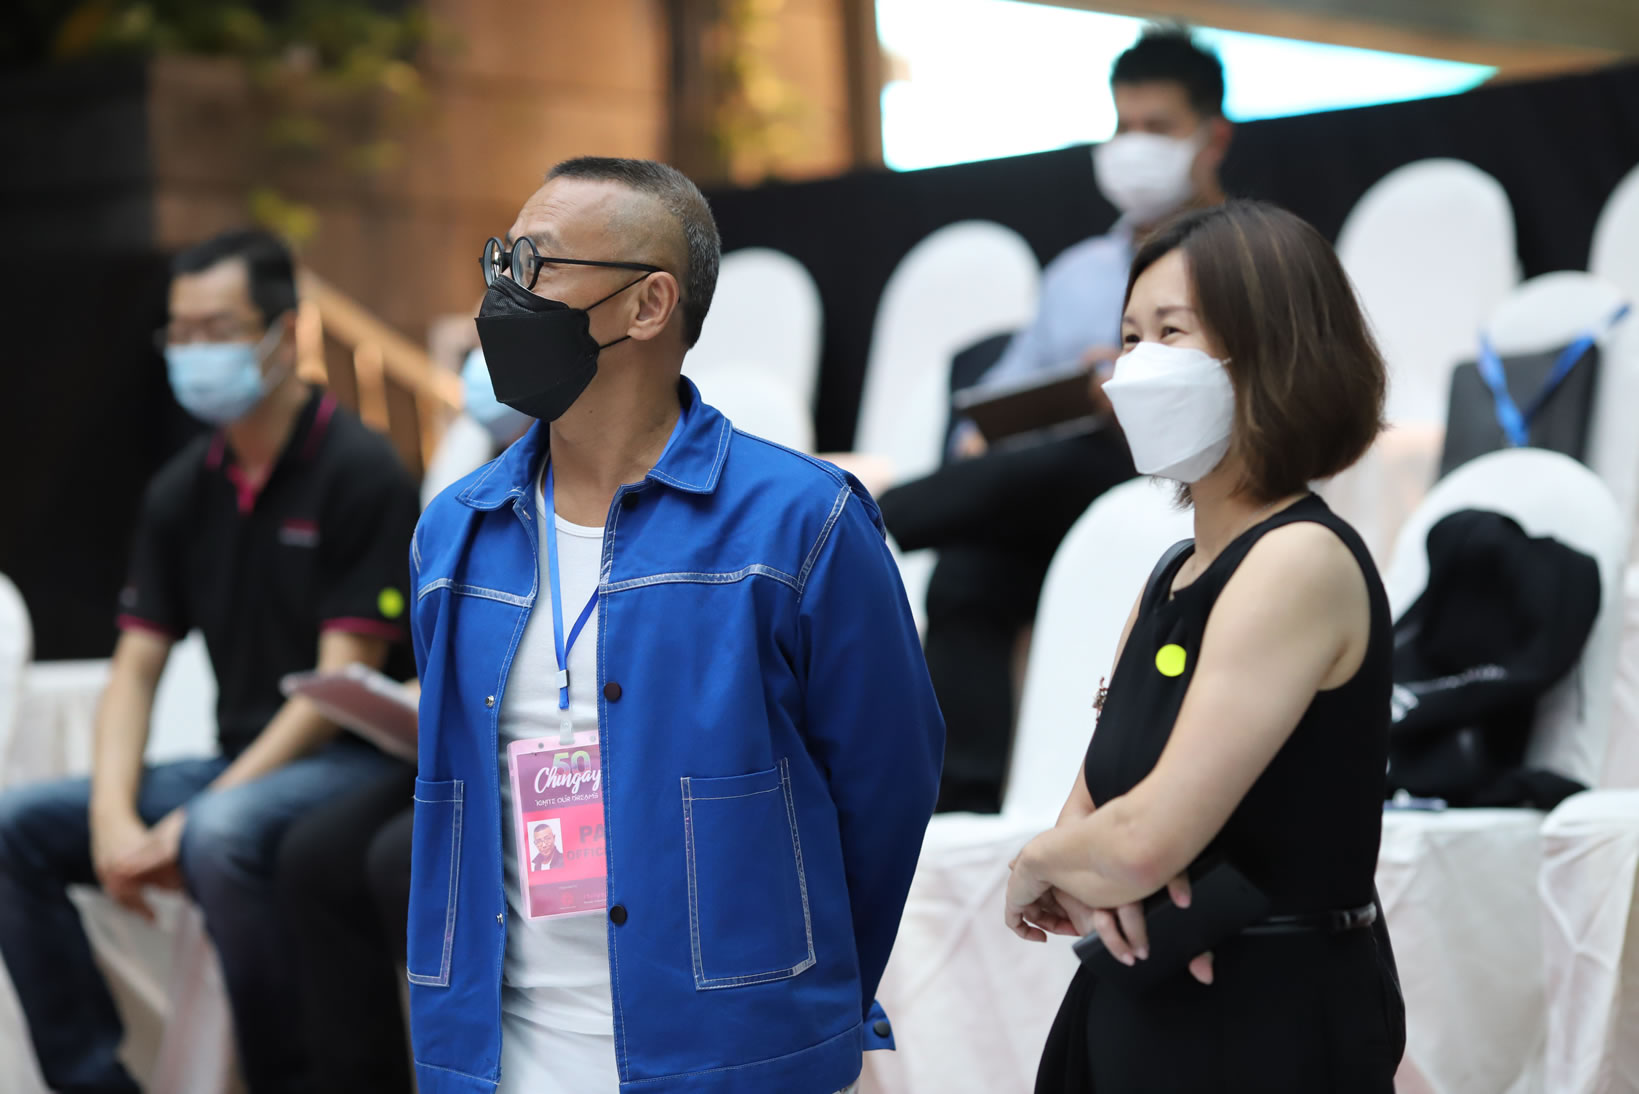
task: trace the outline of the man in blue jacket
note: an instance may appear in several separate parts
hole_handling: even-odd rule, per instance
[[[891,1047],[891,1027],[874,1003],[936,794],[944,732],[909,611],[873,500],[838,469],[735,430],[679,373],[710,306],[720,254],[716,228],[702,194],[675,169],[642,160],[578,159],[559,164],[524,206],[507,237],[486,245],[479,333],[498,399],[540,421],[496,460],[451,486],[426,509],[412,545],[413,636],[423,684],[408,952],[417,1076],[422,1092],[832,1094],[856,1082],[864,1049]],[[528,830],[556,817],[564,844],[564,869],[530,872]]]

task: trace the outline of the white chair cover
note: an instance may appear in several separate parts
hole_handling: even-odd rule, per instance
[[[16,587],[8,578],[0,573],[0,787],[17,782],[11,745],[22,704],[22,693],[27,667],[32,657],[32,631],[26,605]],[[0,966],[0,1060],[15,1061],[8,1076],[0,1076],[0,1089],[9,1094],[43,1094],[45,1088],[34,1065],[32,1052],[17,1003],[4,969]]]
[[[4,574],[0,574],[0,773],[8,768],[11,758],[11,744],[22,702],[22,693],[27,667],[33,656],[31,623],[27,607],[18,589]],[[6,782],[4,776],[0,775],[0,786]]]
[[[1072,527],[1055,554],[1043,585],[1002,812],[1049,826],[1056,818],[1085,756],[1094,723],[1093,703],[1101,680],[1112,672],[1122,628],[1154,565],[1170,545],[1193,536],[1192,511],[1176,506],[1171,485],[1158,480],[1137,479],[1106,491]]]
[[[1061,543],[1047,575],[1040,602],[1019,728],[1001,816],[940,815],[930,825],[897,939],[878,997],[895,1023],[897,1053],[867,1053],[865,1090],[877,1094],[921,1094],[926,1091],[1017,1091],[1030,1089],[1045,1038],[1076,964],[1067,939],[1056,938],[1044,945],[1024,944],[1002,926],[1001,909],[1010,860],[1031,837],[1052,824],[1075,778],[1092,731],[1092,705],[1100,677],[1108,673],[1124,622],[1149,572],[1167,546],[1192,534],[1189,514],[1175,508],[1166,487],[1141,479],[1116,487],[1094,502]]]
[[[5,967],[0,963],[0,1064],[4,1065],[0,1073],[0,1094],[48,1094],[48,1089],[39,1073],[24,1019]]]
[[[941,463],[943,438],[949,410],[949,372],[952,355],[983,337],[1023,326],[1034,317],[1041,272],[1034,254],[1017,232],[989,221],[963,221],[935,230],[910,250],[889,278],[876,315],[854,450],[883,459],[892,469],[891,483],[905,482],[931,472]],[[926,593],[938,555],[923,549],[901,557],[901,576],[920,627],[925,625]]]
[[[1633,428],[1634,409],[1639,406],[1639,321],[1632,311],[1620,324],[1605,326],[1624,302],[1639,304],[1639,300],[1605,279],[1587,273],[1564,271],[1542,275],[1521,284],[1509,294],[1491,315],[1486,330],[1499,355],[1533,353],[1564,346],[1591,331],[1599,331],[1600,369],[1585,461],[1601,477],[1630,521],[1639,505],[1639,430]]]
[[[121,909],[94,886],[76,886],[69,889],[126,1028],[122,1057],[135,1077],[149,1089],[162,1089],[153,1082],[153,1067],[161,1049],[174,1007],[170,993],[177,948],[191,904],[182,894],[165,891],[150,891],[147,898],[156,918],[151,923]]]
[[[1630,566],[1625,578],[1624,617],[1620,657],[1615,681],[1611,726],[1601,786],[1628,789],[1639,788],[1639,565]]]
[[[888,279],[875,320],[855,449],[892,459],[898,482],[918,477],[938,466],[949,409],[948,380],[952,355],[981,338],[1026,325],[1034,316],[1041,272],[1033,251],[1018,233],[993,222],[965,221],[939,228],[913,247]]]
[[[1337,251],[1357,290],[1391,371],[1387,411],[1388,421],[1444,424],[1450,372],[1455,363],[1473,356],[1477,334],[1489,313],[1519,278],[1513,214],[1506,193],[1495,179],[1469,164],[1451,159],[1430,159],[1398,168],[1372,186],[1349,214],[1337,240]]]
[[[1594,274],[1620,287],[1630,298],[1639,299],[1639,167],[1634,167],[1613,190],[1597,222],[1593,236],[1588,268]]]
[[[696,380],[704,400],[719,410],[740,430],[802,452],[812,453],[814,445],[814,426],[808,404],[784,381],[761,367],[748,364],[735,365],[724,363]]]
[[[1542,866],[1538,885],[1546,974],[1548,1024],[1544,1090],[1557,1094],[1595,1094],[1639,1090],[1639,916],[1635,915],[1636,889],[1639,885],[1639,790],[1601,790],[1570,797],[1545,820],[1542,830]]]
[[[722,257],[715,293],[698,343],[688,352],[683,371],[700,384],[722,366],[736,368],[750,361],[792,393],[806,411],[813,411],[822,341],[822,307],[819,289],[804,265],[791,256],[773,249],[756,247],[733,251]]]
[[[189,901],[178,901],[180,908],[176,925],[167,993],[169,1008],[148,1088],[187,1094],[223,1094],[240,1090],[232,1018],[218,958],[207,934],[202,912]]]
[[[1541,815],[1529,810],[1455,810],[1438,814],[1386,812],[1377,880],[1398,957],[1408,1011],[1408,1045],[1399,1089],[1437,1094],[1483,1091],[1530,1094],[1539,1091],[1549,1022],[1535,886],[1542,859]],[[1565,456],[1541,450],[1515,449],[1480,456],[1441,481],[1403,528],[1386,582],[1394,615],[1398,618],[1427,584],[1426,532],[1440,517],[1462,508],[1481,508],[1508,514],[1531,535],[1551,535],[1598,560],[1603,588],[1601,610],[1577,670],[1543,699],[1529,752],[1529,761],[1591,783],[1597,780],[1608,726],[1619,626],[1627,527],[1609,492],[1591,471]]]

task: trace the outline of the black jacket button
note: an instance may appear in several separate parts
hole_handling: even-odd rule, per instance
[[[609,908],[609,917],[612,923],[617,926],[623,925],[627,920],[627,911],[623,905],[617,904]]]
[[[885,1038],[889,1036],[891,1031],[890,1023],[886,1020],[880,1019],[875,1021],[872,1028],[876,1036]]]
[[[611,702],[615,702],[620,700],[624,691],[618,682],[610,681],[603,687],[603,694],[606,699]]]

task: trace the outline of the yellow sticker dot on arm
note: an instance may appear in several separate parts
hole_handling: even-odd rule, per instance
[[[380,613],[385,619],[396,619],[404,612],[405,603],[403,595],[397,588],[389,587],[381,590],[378,596],[377,606]]]
[[[1169,677],[1176,677],[1181,675],[1184,671],[1186,663],[1186,652],[1182,646],[1170,643],[1161,647],[1156,654],[1155,663],[1158,671],[1163,675]]]

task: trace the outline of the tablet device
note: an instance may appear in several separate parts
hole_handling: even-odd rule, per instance
[[[1092,371],[1088,365],[1078,363],[1035,375],[1016,383],[970,387],[957,392],[952,398],[952,405],[957,414],[973,422],[988,442],[1087,419],[1097,420],[1107,418],[1105,411],[1094,401],[1090,388]]]

